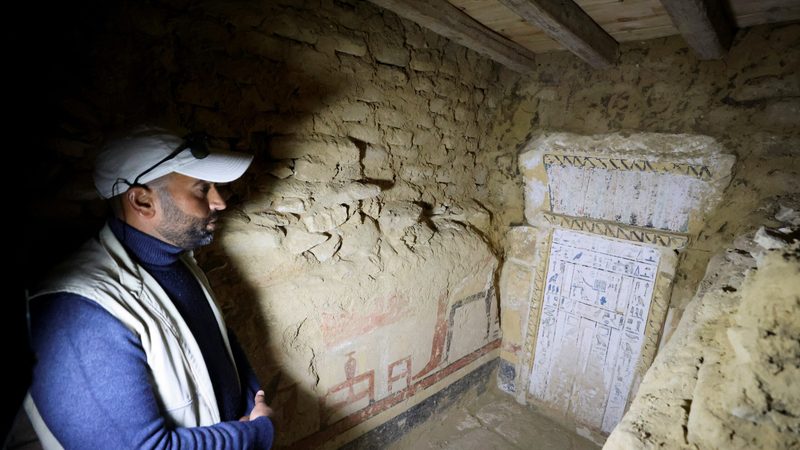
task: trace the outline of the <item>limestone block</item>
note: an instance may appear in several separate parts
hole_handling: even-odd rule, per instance
[[[439,72],[450,76],[455,77],[459,76],[457,64],[453,61],[445,57],[441,64],[439,68]]]
[[[415,91],[430,92],[434,91],[434,85],[430,78],[419,74],[417,74],[411,78],[412,87],[413,87]]]
[[[436,79],[436,82],[434,92],[440,96],[452,99],[457,99],[459,95],[459,90],[464,89],[451,80],[443,78]]]
[[[340,248],[341,244],[341,237],[334,234],[325,242],[314,247],[309,250],[319,262],[324,262],[332,258]]]
[[[275,211],[283,213],[289,213],[300,214],[305,212],[307,206],[305,201],[301,199],[297,198],[282,198],[272,201],[272,207]]]
[[[413,203],[407,202],[395,201],[385,203],[381,212],[378,221],[381,231],[388,233],[395,231],[402,230],[413,225],[418,222],[422,213],[422,207]]]
[[[408,75],[402,70],[393,66],[379,65],[377,71],[378,80],[379,79],[393,86],[402,86],[408,83]]]
[[[414,131],[413,144],[419,146],[423,147],[433,145],[437,145],[440,140],[440,134],[429,131]]]
[[[453,183],[454,179],[453,178],[453,173],[448,169],[450,168],[440,167],[436,172],[435,180],[439,183]]]
[[[292,159],[301,158],[307,156],[315,156],[321,160],[336,161],[347,163],[354,163],[358,161],[360,154],[359,149],[350,140],[344,139],[307,139],[289,135],[276,137],[271,140],[269,146],[269,152],[272,157],[276,159]]]
[[[248,214],[248,217],[253,225],[269,228],[284,227],[292,223],[297,220],[288,214],[276,212],[257,212]]]
[[[312,45],[316,44],[318,37],[318,33],[313,26],[307,23],[297,23],[300,20],[298,16],[281,15],[272,17],[267,23],[267,29],[276,35]]]
[[[439,115],[434,116],[434,123],[435,127],[441,130],[446,134],[450,134],[465,135],[464,131],[464,127],[459,127],[456,123],[445,116]]]
[[[344,182],[348,182],[356,180],[360,180],[363,178],[361,166],[358,164],[349,164],[347,165],[338,165],[337,168],[336,174],[334,177],[334,181]]]
[[[257,185],[259,191],[268,195],[273,200],[282,197],[286,197],[310,199],[312,195],[313,186],[309,183],[293,178],[289,178],[282,180],[276,180],[269,175],[263,177],[259,177]]]
[[[415,116],[416,124],[419,127],[427,129],[430,129],[434,127],[433,115],[426,111]]]
[[[428,179],[432,178],[435,172],[434,168],[430,166],[409,164],[402,166],[399,172],[400,177],[410,182],[419,184]]]
[[[474,168],[473,175],[473,180],[476,185],[485,185],[487,180],[488,174],[488,170],[485,165],[481,164],[477,164]]]
[[[490,232],[491,226],[491,213],[485,208],[476,202],[473,201],[466,207],[464,212],[467,222],[476,228],[486,233]]]
[[[344,224],[338,230],[342,237],[342,242],[338,254],[343,258],[350,258],[354,256],[371,254],[376,246],[380,235],[376,222],[372,217],[365,215],[355,214]]]
[[[289,165],[290,161],[279,161],[272,165],[268,171],[268,173],[281,180],[286,179],[294,173],[290,164]]]
[[[322,192],[315,194],[315,205],[323,207],[332,207],[336,205],[349,204],[362,200],[377,197],[382,192],[378,185],[355,182],[338,185],[332,185]]]
[[[375,45],[371,47],[373,56],[378,62],[395,66],[404,67],[408,65],[410,58],[409,51],[405,48],[400,46],[384,45]]]
[[[283,236],[281,232],[276,228],[268,228],[248,226],[244,224],[230,225],[226,221],[226,227],[220,235],[220,241],[222,246],[228,251],[236,254],[249,255],[257,255],[262,254],[280,247]]]
[[[410,61],[410,66],[413,70],[421,72],[435,72],[441,63],[438,60],[438,54],[431,51],[421,50],[415,50]]]
[[[346,125],[347,135],[353,138],[367,143],[376,144],[380,143],[382,140],[382,136],[379,128],[374,126],[370,126],[354,123],[350,123]]]
[[[386,142],[393,145],[406,146],[410,146],[412,143],[413,133],[409,131],[401,129],[393,128],[389,128],[386,133]]]
[[[512,261],[508,261],[503,266],[500,279],[500,288],[501,310],[505,308],[516,309],[522,308],[529,303],[532,285],[533,275],[533,268],[522,265]]]
[[[371,179],[380,180],[389,180],[393,179],[393,171],[391,170],[389,156],[385,149],[371,145],[366,148],[361,162],[364,170],[364,176]]]
[[[299,180],[310,182],[324,182],[332,180],[336,172],[336,167],[322,162],[310,161],[303,159],[298,159],[295,163],[294,177]]]
[[[316,46],[317,49],[323,52],[327,52],[334,51],[360,57],[364,56],[367,51],[367,47],[364,41],[361,37],[354,36],[338,33],[336,34],[323,36],[318,39]]]
[[[374,84],[362,81],[359,81],[358,86],[361,89],[357,95],[357,99],[363,102],[368,103],[377,103],[381,102],[385,99],[385,95],[384,90]]]
[[[536,245],[536,228],[527,226],[510,227],[506,234],[506,239],[505,248],[506,258],[528,265],[532,265],[534,261]]]
[[[451,111],[450,108],[449,102],[442,98],[438,98],[431,99],[429,103],[430,109],[433,112],[444,115],[449,115]]]
[[[379,124],[397,128],[406,128],[408,121],[406,116],[402,113],[394,109],[384,108],[379,108],[376,113],[376,120]]]
[[[471,122],[475,121],[475,113],[471,110],[464,107],[465,106],[457,105],[454,111],[455,116],[455,120],[459,122]]]
[[[322,234],[310,233],[302,229],[295,227],[287,227],[286,237],[284,238],[283,243],[286,250],[293,254],[300,254],[327,240],[328,236]]]
[[[301,220],[309,232],[316,233],[326,232],[335,228],[344,223],[348,218],[348,210],[347,206],[338,205],[327,208],[316,208],[302,216]]]
[[[369,116],[371,112],[369,106],[361,102],[353,102],[342,105],[339,115],[340,119],[345,122],[361,122],[366,120]]]

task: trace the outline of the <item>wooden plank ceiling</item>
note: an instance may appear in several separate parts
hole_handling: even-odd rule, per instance
[[[800,0],[370,0],[381,6],[450,38],[468,33],[472,42],[502,42],[503,55],[499,56],[459,39],[454,40],[520,72],[530,71],[532,54],[552,51],[569,50],[593,67],[602,68],[615,63],[618,42],[638,41],[681,34],[700,59],[716,59],[724,57],[736,28],[742,28],[768,23],[800,20]],[[521,60],[509,62],[509,53],[523,55]],[[460,30],[459,23],[469,25],[466,31]]]

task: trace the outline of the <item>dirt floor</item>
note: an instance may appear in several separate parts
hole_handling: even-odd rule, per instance
[[[425,423],[415,428],[388,448],[392,450],[452,449],[465,450],[516,450],[520,449],[555,450],[598,450],[599,446],[526,407],[518,404],[507,394],[501,392],[497,389],[490,389],[479,396],[466,399],[442,414],[433,417]]]

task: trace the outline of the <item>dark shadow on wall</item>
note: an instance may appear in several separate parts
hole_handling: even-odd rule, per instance
[[[292,49],[307,45],[269,35],[269,31],[254,30],[221,14],[225,1],[184,8],[189,2],[165,2],[161,3],[90,1],[78,3],[55,3],[45,11],[18,10],[16,25],[6,31],[15,50],[15,89],[13,101],[16,111],[11,150],[22,158],[21,170],[15,171],[13,184],[23,194],[15,197],[16,225],[22,227],[20,250],[14,257],[22,267],[21,282],[26,288],[87,239],[95,235],[109,213],[105,203],[97,199],[91,180],[92,162],[108,135],[121,128],[144,122],[192,130],[202,130],[231,149],[255,153],[256,163],[239,183],[238,197],[231,198],[229,213],[235,214],[240,204],[259,189],[254,184],[271,178],[260,171],[269,165],[268,150],[259,144],[272,136],[296,134],[296,123],[309,120],[341,82],[335,73],[316,73],[296,58]],[[272,353],[274,330],[270,330],[255,288],[247,282],[222,249],[213,247],[197,252],[202,266],[211,272],[212,285],[233,300],[222,300],[229,326],[237,333],[264,385],[275,378],[281,367]],[[282,372],[277,390],[295,385],[292,411],[315,410],[317,399]],[[253,51],[252,38],[264,35],[259,52]],[[270,8],[261,2],[251,2],[267,14]]]

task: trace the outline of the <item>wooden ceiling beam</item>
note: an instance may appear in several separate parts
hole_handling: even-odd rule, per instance
[[[724,57],[732,41],[734,33],[734,26],[727,14],[720,0],[660,0],[663,6],[671,18],[672,22],[699,58],[704,60],[717,59]]]
[[[505,66],[519,73],[529,73],[536,69],[534,53],[526,48],[504,37],[483,25],[462,11],[445,0],[370,0],[371,2],[415,23],[479,53],[484,55]]]
[[[572,0],[499,0],[506,6],[520,16],[529,23],[539,28],[546,34],[593,67],[598,68],[604,68],[612,65],[617,61],[619,54],[619,46],[616,40],[612,37],[601,27]]]

